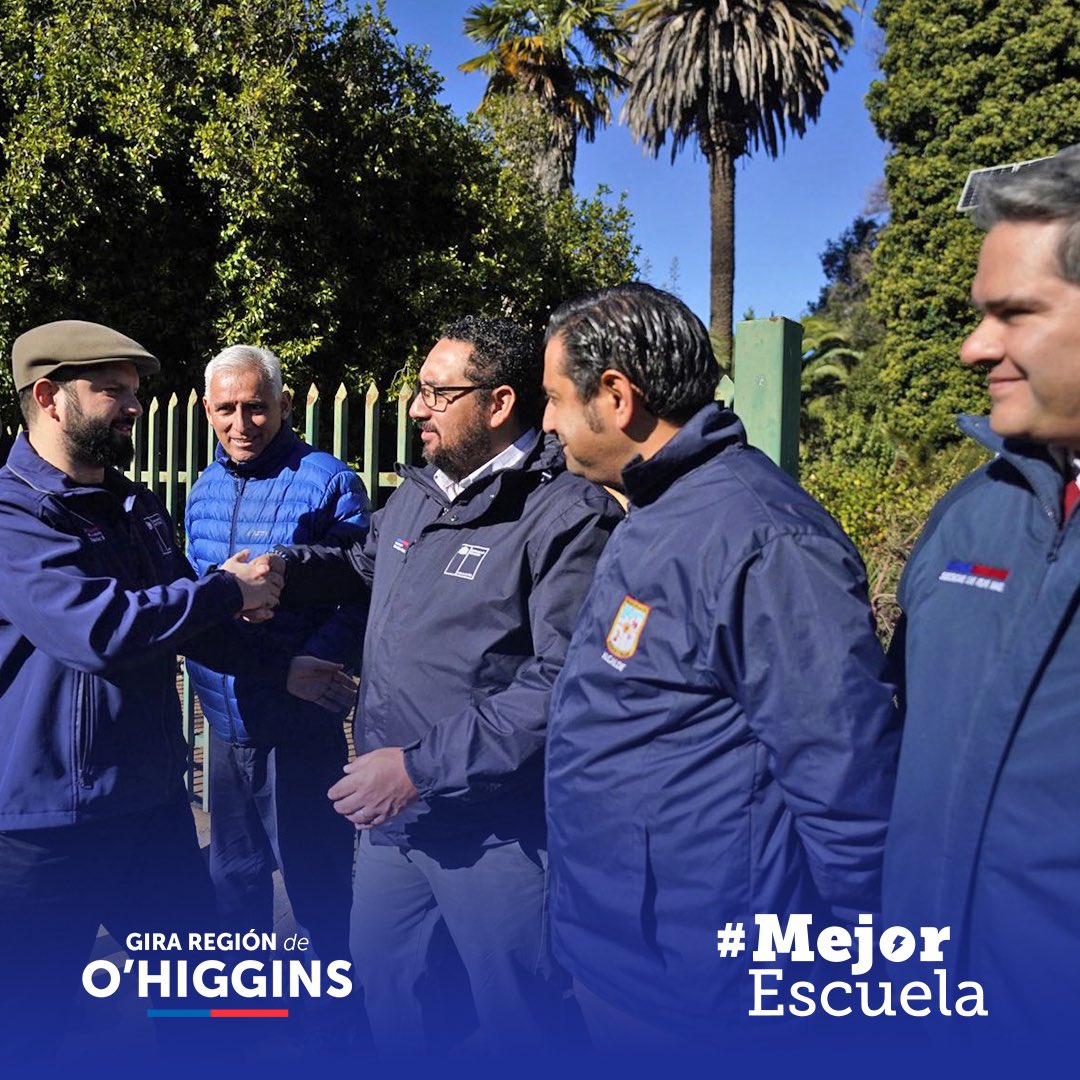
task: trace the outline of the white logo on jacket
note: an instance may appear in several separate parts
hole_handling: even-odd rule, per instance
[[[462,544],[451,559],[444,571],[444,575],[470,580],[474,580],[482,562],[490,550],[489,548],[467,544]]]
[[[171,555],[174,549],[169,527],[162,515],[158,513],[154,513],[143,518],[144,525],[156,538],[160,550],[163,555]]]

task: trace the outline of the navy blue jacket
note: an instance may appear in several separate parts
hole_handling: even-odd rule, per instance
[[[600,552],[622,511],[602,489],[567,472],[557,441],[541,439],[521,466],[479,479],[451,504],[433,479],[434,468],[397,467],[403,483],[373,518],[367,542],[344,551],[303,548],[291,553],[283,605],[300,596],[371,597],[354,739],[359,753],[386,746],[406,746],[405,765],[423,800],[372,834],[374,842],[419,847],[452,839],[457,846],[543,837],[542,770],[550,690],[563,662],[574,622]]]
[[[180,787],[188,759],[176,689],[177,652],[208,658],[283,686],[289,658],[275,647],[260,646],[234,621],[242,602],[240,588],[228,574],[215,573],[197,579],[178,547],[174,525],[157,497],[108,468],[103,486],[80,485],[40,458],[21,434],[0,473],[0,732],[0,831],[71,825],[147,809],[170,800]]]
[[[219,445],[213,462],[199,478],[188,497],[184,520],[190,559],[198,574],[224,562],[231,554],[248,547],[253,557],[280,544],[363,543],[371,507],[360,478],[334,455],[313,449],[285,425],[260,455],[250,462],[234,463]],[[303,739],[305,734],[331,723],[340,727],[340,719],[318,706],[254,680],[220,673],[216,665],[206,667],[190,659],[187,665],[206,717],[220,737],[239,745],[256,741],[265,746],[287,739]],[[316,656],[357,668],[365,610],[346,606],[301,612],[282,612],[258,630],[290,654]]]
[[[984,983],[987,1007],[995,1020],[1057,1019],[1066,1011],[1071,1032],[1080,995],[1080,590],[1080,514],[1061,525],[1063,474],[1042,447],[995,438],[985,419],[963,418],[960,427],[999,455],[963,481],[938,503],[905,569],[899,593],[904,618],[894,641],[896,657],[904,666],[905,728],[885,870],[885,917],[906,925],[952,925],[955,948],[949,972],[953,979],[973,978]]]
[[[547,786],[553,939],[558,960],[599,997],[654,1024],[699,1030],[746,1015],[751,987],[747,958],[719,959],[715,934],[729,922],[744,922],[752,944],[754,913],[873,912],[880,903],[880,869],[899,738],[891,688],[883,679],[884,657],[875,635],[861,560],[825,510],[757,450],[747,447],[741,421],[717,404],[700,410],[654,457],[630,463],[622,475],[631,506],[598,565],[551,702]]]

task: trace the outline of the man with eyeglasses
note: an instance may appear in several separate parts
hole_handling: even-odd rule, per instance
[[[409,411],[420,431],[426,468],[399,466],[400,486],[373,519],[366,543],[344,550],[310,547],[284,549],[287,565],[284,605],[370,600],[355,733],[358,756],[330,792],[336,808],[361,830],[351,921],[352,952],[377,1047],[385,1053],[414,1053],[425,1048],[425,1030],[446,1030],[446,997],[424,990],[429,976],[438,985],[441,973],[430,946],[448,936],[466,970],[479,1025],[474,1046],[546,1046],[556,1036],[564,978],[551,962],[546,929],[546,852],[542,784],[548,701],[598,557],[621,512],[601,487],[567,473],[559,444],[538,431],[543,402],[539,344],[530,334],[506,320],[467,317],[447,327],[419,370],[420,392]]]

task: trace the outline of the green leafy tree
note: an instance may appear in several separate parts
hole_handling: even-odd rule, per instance
[[[166,369],[151,393],[197,386],[205,360],[224,343],[244,339],[276,349],[294,386],[314,380],[325,390],[375,377],[384,385],[425,350],[442,323],[467,310],[514,315],[537,326],[564,295],[632,277],[635,251],[627,208],[599,193],[589,201],[566,197],[543,207],[482,126],[460,122],[437,98],[440,82],[421,49],[400,45],[381,10],[342,11],[306,0],[97,0],[14,0],[0,11],[0,340],[7,346],[23,328],[54,318],[81,317],[113,324],[161,355]],[[3,420],[17,419],[8,381]]]
[[[627,83],[619,71],[620,51],[629,41],[618,11],[620,0],[540,0],[534,4],[518,0],[497,0],[473,7],[464,22],[469,37],[489,50],[461,65],[461,71],[486,73],[489,79],[479,111],[483,113],[497,103],[504,103],[498,114],[505,119],[507,99],[518,112],[542,124],[532,163],[535,178],[542,192],[552,197],[572,188],[578,135],[591,142],[598,131],[612,119],[610,96],[623,90]]]
[[[626,73],[630,83],[623,116],[633,132],[656,156],[670,135],[672,158],[694,136],[709,167],[711,234],[710,322],[724,361],[731,353],[734,272],[735,161],[757,148],[776,158],[789,132],[802,136],[808,122],[817,118],[828,83],[827,74],[839,68],[841,52],[852,43],[852,27],[843,14],[848,0],[638,0],[626,11],[634,32]]]

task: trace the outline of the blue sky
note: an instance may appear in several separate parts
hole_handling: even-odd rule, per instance
[[[735,319],[752,307],[757,316],[782,315],[797,319],[824,282],[818,257],[828,240],[836,238],[865,207],[869,195],[882,176],[885,148],[871,125],[862,99],[877,74],[876,62],[882,35],[870,16],[872,1],[863,15],[849,15],[856,27],[855,41],[824,100],[820,118],[803,139],[792,138],[777,161],[763,154],[742,159],[737,166]],[[606,184],[616,194],[625,191],[634,217],[635,238],[649,269],[643,276],[657,285],[672,286],[672,262],[677,259],[675,290],[707,322],[708,316],[709,219],[707,165],[696,148],[686,147],[672,166],[667,150],[657,160],[646,156],[623,125],[617,123],[601,133],[593,144],[579,143],[575,185],[579,194],[591,194],[598,184]],[[386,0],[386,12],[404,42],[429,45],[431,64],[444,76],[443,100],[462,116],[477,106],[486,82],[481,74],[463,75],[456,66],[482,51],[462,33],[462,21],[472,0]]]

